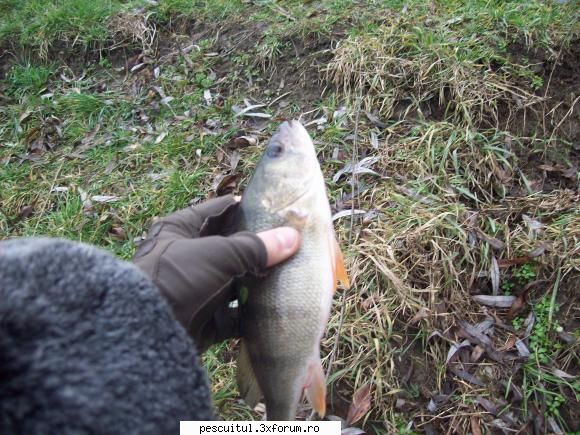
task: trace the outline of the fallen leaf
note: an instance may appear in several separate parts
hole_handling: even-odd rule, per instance
[[[485,385],[483,382],[476,377],[465,371],[456,367],[455,368],[455,364],[453,364],[449,366],[449,370],[454,374],[464,380],[478,386],[484,387]]]
[[[371,130],[370,133],[370,141],[371,145],[374,149],[378,149],[379,147],[379,142],[378,137],[375,131]]]
[[[471,346],[471,342],[469,340],[465,340],[460,343],[453,343],[450,348],[448,352],[446,360],[446,364],[449,364],[450,362],[459,350],[463,348]]]
[[[96,195],[91,197],[91,200],[97,203],[111,203],[120,200],[120,198],[116,196],[110,195]]]
[[[478,345],[476,345],[473,349],[470,356],[470,361],[474,363],[478,361],[482,356],[485,352],[484,348]]]
[[[115,225],[113,225],[109,231],[111,238],[121,241],[126,239],[126,234],[124,230],[121,226]]]
[[[34,210],[32,206],[28,205],[24,205],[20,207],[18,214],[18,219],[22,219],[24,220],[30,217],[31,217],[34,212]]]
[[[230,164],[230,172],[234,172],[237,167],[239,162],[241,158],[240,152],[238,150],[234,150],[229,156]]]
[[[436,412],[439,408],[440,407],[446,404],[452,396],[451,394],[434,394],[431,398],[427,406],[427,410],[432,413]]]
[[[348,173],[359,174],[365,174],[379,175],[378,173],[368,168],[372,165],[379,161],[379,157],[370,156],[363,159],[357,163],[353,165],[353,163],[349,162],[333,176],[332,181],[336,184],[343,175]]]
[[[249,146],[254,146],[257,144],[257,140],[255,137],[249,136],[239,136],[230,141],[226,146],[226,148],[230,148],[234,149],[237,148],[245,148]]]
[[[529,263],[531,259],[529,256],[524,256],[522,257],[517,257],[510,259],[502,259],[498,260],[498,266],[501,268],[505,268],[510,267],[515,265],[519,265],[527,263]]]
[[[244,108],[242,108],[238,106],[232,106],[232,110],[234,111],[235,115],[235,117],[245,116],[249,116],[248,113],[252,110],[266,106],[266,104],[255,104],[251,105],[252,104],[248,105]],[[270,115],[267,116],[270,117]]]
[[[529,357],[530,353],[530,352],[526,345],[523,341],[518,339],[515,343],[516,347],[520,356],[525,358]]]
[[[538,257],[544,254],[546,249],[546,245],[545,244],[541,244],[528,253],[528,255],[531,259],[532,258]]]
[[[356,435],[365,434],[367,433],[363,430],[359,428],[353,427],[348,427],[350,428],[346,428],[341,431],[341,435]]]
[[[354,209],[356,210],[352,210],[348,209],[350,210],[343,210],[337,213],[332,216],[332,221],[335,221],[339,219],[347,216],[356,215],[366,214],[367,212],[364,210]]]
[[[33,111],[27,110],[21,114],[19,118],[19,123],[21,124],[28,119],[28,117],[33,113],[31,112]]]
[[[163,131],[157,138],[156,137],[155,144],[158,144],[164,140],[164,139],[167,135],[168,134],[167,131]]]
[[[497,295],[499,293],[500,277],[499,265],[495,256],[492,256],[492,262],[490,271],[490,275],[492,283],[492,291],[493,295]]]
[[[370,384],[366,384],[362,386],[354,393],[347,417],[347,421],[349,425],[354,423],[361,419],[367,413],[370,408],[371,390]]]
[[[474,300],[483,305],[499,308],[510,308],[515,300],[515,296],[503,296],[499,295],[495,296],[485,295],[474,295],[473,298]]]
[[[238,177],[236,174],[223,174],[215,178],[212,188],[212,191],[215,192],[215,196],[221,196],[233,193],[237,185],[237,181]]]
[[[387,127],[387,124],[381,121],[380,120],[377,116],[369,112],[365,112],[365,114],[371,123],[380,128],[383,129]]]
[[[510,335],[503,346],[498,350],[504,351],[508,351],[514,348],[518,339],[517,336],[513,335]]]
[[[419,310],[413,317],[409,322],[411,324],[416,324],[420,322],[422,320],[428,317],[430,313],[429,309],[425,307],[421,307]]]
[[[489,236],[482,231],[481,229],[477,228],[476,230],[478,238],[479,238],[485,241],[493,248],[497,250],[503,250],[505,247],[505,243],[501,241],[496,238]]]
[[[477,396],[475,403],[476,403],[482,406],[486,411],[495,416],[498,412],[499,410],[497,405],[496,405],[488,399],[484,398],[480,396]]]
[[[523,214],[522,217],[523,220],[531,231],[535,231],[543,228],[545,226],[540,222],[532,218],[525,214]]]
[[[513,302],[507,315],[508,319],[511,319],[520,314],[524,309],[526,305],[525,302],[527,292],[523,294],[516,297]]]
[[[212,102],[212,97],[211,92],[209,89],[205,89],[203,95],[204,99],[207,106],[210,106]]]
[[[556,376],[562,379],[573,379],[577,378],[577,376],[569,374],[563,371],[556,368],[552,368],[551,372]]]
[[[470,418],[470,422],[471,430],[473,435],[482,435],[482,432],[480,426],[480,421],[478,417],[474,415],[473,414]]]

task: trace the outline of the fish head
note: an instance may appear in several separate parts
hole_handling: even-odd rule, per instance
[[[313,183],[318,181],[322,176],[312,139],[300,122],[292,120],[282,123],[269,142],[255,171],[252,182],[255,187],[259,186],[259,195],[268,202],[279,207],[290,205],[304,195]]]

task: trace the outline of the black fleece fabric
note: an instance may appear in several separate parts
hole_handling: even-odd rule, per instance
[[[156,287],[135,267],[91,246],[62,240],[46,239],[17,239],[0,242],[0,434],[162,434],[179,433],[179,420],[213,420],[208,383],[192,341],[177,321]]]

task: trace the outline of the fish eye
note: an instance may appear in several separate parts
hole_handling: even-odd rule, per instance
[[[283,151],[283,147],[281,145],[277,144],[273,144],[269,146],[267,150],[267,154],[268,156],[273,158],[277,157],[281,155]]]

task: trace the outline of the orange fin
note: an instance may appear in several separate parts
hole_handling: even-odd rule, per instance
[[[348,289],[350,285],[349,279],[345,268],[343,255],[336,239],[334,239],[334,273],[335,277],[344,287]]]
[[[325,415],[326,411],[326,382],[320,359],[318,359],[308,366],[307,384],[305,389],[308,400],[313,408],[322,419]]]

